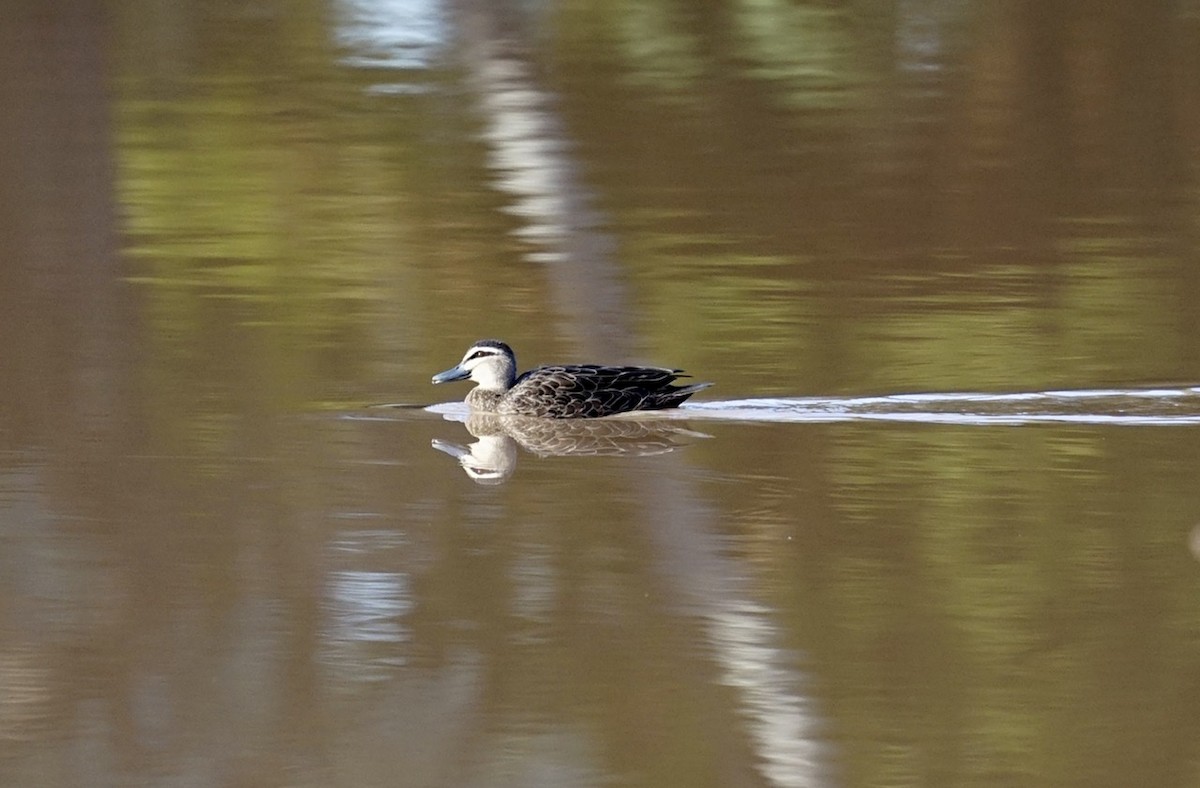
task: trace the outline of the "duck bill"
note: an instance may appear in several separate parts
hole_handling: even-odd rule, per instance
[[[470,376],[470,372],[464,369],[460,366],[456,366],[452,368],[432,376],[432,384],[438,384],[465,379]]]

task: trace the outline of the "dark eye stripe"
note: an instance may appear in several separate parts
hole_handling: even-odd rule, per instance
[[[491,355],[495,355],[494,351],[484,350],[477,350],[468,356],[467,360],[471,360],[485,356]]]

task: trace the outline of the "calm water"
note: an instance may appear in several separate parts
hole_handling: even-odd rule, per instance
[[[1195,2],[1026,3],[556,2],[330,0],[289,3],[14,0],[0,25],[0,758],[0,786],[1196,786],[1200,771],[1200,10]],[[458,401],[467,387],[429,385],[477,337],[506,338],[523,360],[670,363],[716,385],[678,414],[554,428],[468,421]]]

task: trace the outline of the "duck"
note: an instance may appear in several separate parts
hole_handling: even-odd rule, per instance
[[[457,365],[433,376],[433,385],[471,378],[478,385],[468,393],[465,402],[473,412],[554,419],[574,419],[597,418],[635,411],[648,411],[675,408],[698,392],[713,384],[706,382],[678,386],[673,384],[679,379],[688,376],[678,369],[636,366],[608,366],[592,364],[538,366],[518,376],[515,354],[509,345],[497,339],[485,339],[473,343]]]

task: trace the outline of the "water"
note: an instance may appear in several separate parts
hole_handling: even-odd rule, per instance
[[[1200,281],[1195,239],[1200,15],[1192,4],[1112,3],[1084,14],[1060,5],[906,3],[842,8],[823,4],[351,2],[157,4],[16,1],[0,35],[0,673],[0,785],[561,786],[1192,785],[1200,772],[1198,703],[1200,543]],[[428,384],[476,338],[506,338],[524,366],[559,361],[671,364],[715,385],[676,412],[555,426],[473,421],[459,402],[468,389]]]

